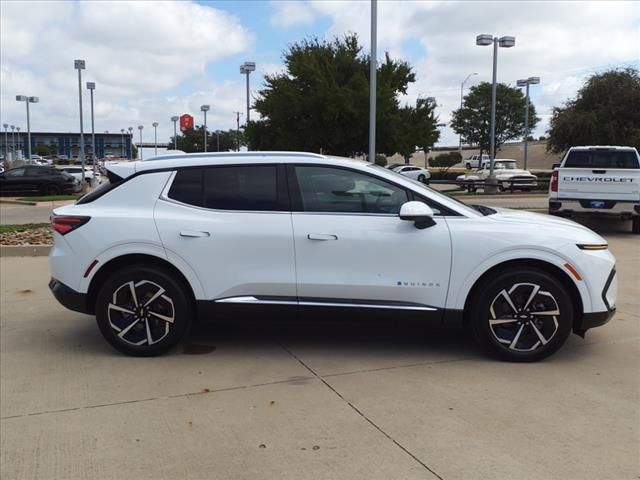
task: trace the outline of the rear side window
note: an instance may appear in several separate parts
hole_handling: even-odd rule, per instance
[[[566,168],[584,168],[605,169],[610,168],[627,169],[640,168],[635,152],[630,151],[602,150],[591,150],[587,151],[570,151],[563,166]]]
[[[192,205],[207,208],[221,210],[265,211],[281,211],[288,210],[287,192],[283,188],[285,184],[277,166],[273,165],[242,165],[184,169],[177,172],[168,194],[169,198]]]

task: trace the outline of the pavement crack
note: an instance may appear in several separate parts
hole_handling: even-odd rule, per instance
[[[424,462],[378,425],[356,406],[346,398],[321,375],[316,372],[282,343],[278,342],[282,349],[287,352],[290,356],[296,360],[316,378],[321,382],[344,402],[354,411],[373,427],[399,448],[407,455],[440,480],[444,480],[443,477],[436,472]]]

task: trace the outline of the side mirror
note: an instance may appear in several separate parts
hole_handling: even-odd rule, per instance
[[[417,229],[424,229],[430,227],[436,224],[433,218],[434,212],[429,206],[422,202],[416,201],[410,201],[402,204],[399,215],[401,220],[409,221],[413,221]]]

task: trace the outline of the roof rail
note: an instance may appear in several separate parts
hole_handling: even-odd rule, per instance
[[[229,157],[294,157],[317,158],[327,159],[328,158],[324,155],[306,152],[280,151],[252,151],[250,152],[208,152],[192,153],[168,154],[160,155],[145,159],[142,161],[164,160],[186,158],[184,157],[193,158]]]

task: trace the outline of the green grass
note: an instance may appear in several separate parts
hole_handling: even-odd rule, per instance
[[[68,195],[58,195],[38,196],[17,198],[18,201],[33,202],[59,201],[72,200],[76,200],[78,195],[70,194]]]
[[[0,233],[19,232],[45,227],[49,227],[51,225],[48,223],[39,223],[37,224],[22,224],[0,225]]]

